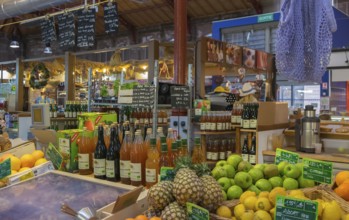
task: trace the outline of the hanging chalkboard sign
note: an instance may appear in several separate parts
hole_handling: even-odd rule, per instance
[[[189,108],[190,102],[190,91],[188,86],[172,86],[171,89],[171,106],[174,108]]]
[[[118,31],[119,23],[118,12],[117,7],[117,3],[109,3],[104,5],[104,17],[105,31],[107,34],[116,32]]]
[[[56,35],[55,24],[54,17],[50,17],[50,18],[42,20],[41,25],[40,23],[41,28],[41,32],[42,40],[45,44],[48,43],[52,42],[56,40]]]
[[[57,18],[58,26],[59,46],[62,48],[70,48],[75,46],[75,24],[74,15],[71,13],[63,13],[65,14],[58,15]]]
[[[93,47],[95,44],[95,27],[96,19],[95,10],[93,9],[82,9],[84,10],[79,10],[77,14],[77,46],[81,48],[84,47]]]
[[[154,93],[155,89],[154,86],[150,85],[136,85],[133,89],[133,94],[132,103],[137,106],[142,107],[151,107],[154,103]]]

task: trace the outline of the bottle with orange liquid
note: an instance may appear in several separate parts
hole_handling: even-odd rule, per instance
[[[152,134],[152,129],[150,128],[148,128],[146,132],[144,143],[144,147],[146,152],[148,152],[148,151],[150,148],[150,141]],[[156,138],[155,140],[155,148],[156,146]]]
[[[178,151],[177,146],[178,148],[177,142],[172,142],[171,147],[172,152],[171,153],[169,156],[170,156],[170,166],[173,167],[175,166],[175,163],[177,159],[178,155]]]
[[[187,139],[183,139],[179,140],[181,143],[181,147],[179,151],[178,152],[178,157],[180,157],[187,156],[188,154],[187,143]]]
[[[175,142],[176,142],[176,140],[174,136],[173,130],[172,128],[168,128],[168,132],[167,136],[166,141],[168,148],[168,154],[171,155],[172,153],[171,146],[172,148],[172,143]]]
[[[163,134],[163,132],[162,127],[158,127],[157,129],[157,133],[156,138],[157,142],[156,143],[159,154],[161,151],[161,138],[166,136]]]
[[[143,146],[143,142],[141,134],[138,130],[135,135],[136,136],[131,149],[130,154],[130,169],[131,174],[130,175],[131,181],[131,185],[135,186],[139,186],[145,183],[145,162],[146,158],[144,157]]]
[[[205,162],[205,155],[206,155],[201,146],[201,139],[198,137],[195,138],[195,143],[192,155],[192,161],[195,165],[196,164],[200,163]]]
[[[157,151],[156,144],[156,140],[155,138],[151,138],[150,141],[150,147],[148,151],[148,157],[146,161],[146,166],[145,164],[146,169],[145,174],[146,172],[146,187],[149,188],[154,185],[158,182],[158,177],[160,170],[159,165],[160,161],[159,152]]]
[[[161,151],[160,162],[159,166],[161,170],[161,167],[169,167],[171,166],[169,154],[168,156],[168,150],[167,145],[166,143],[162,143],[161,146]]]
[[[87,128],[85,127],[84,126],[81,139],[78,146],[78,162],[79,174],[84,175],[88,175],[93,173],[93,168],[92,164],[93,158],[93,153],[94,151],[92,143],[91,145],[91,140],[88,134]]]
[[[130,176],[130,151],[132,143],[131,140],[130,131],[125,131],[125,137],[123,142],[121,146],[120,153],[120,177],[121,183],[125,184],[129,184],[131,183]]]

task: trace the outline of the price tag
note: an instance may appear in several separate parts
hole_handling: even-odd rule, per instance
[[[160,181],[171,180],[173,180],[175,176],[174,172],[173,171],[173,167],[161,167],[160,170]]]
[[[332,184],[332,178],[333,164],[330,162],[326,162],[307,158],[303,158],[303,178],[316,181],[317,182],[328,184]]]
[[[283,150],[279,148],[276,149],[275,163],[277,166],[280,162],[285,161],[286,161],[291,164],[295,164],[299,162],[299,154],[285,150]]]
[[[0,164],[0,179],[1,179],[11,174],[11,162],[9,157],[8,159],[7,159],[1,163]]]
[[[274,219],[277,220],[295,220],[302,219],[317,220],[318,214],[318,202],[309,200],[304,200],[287,197],[278,195],[276,198],[276,206]]]
[[[189,220],[209,220],[209,212],[208,210],[201,207],[195,204],[187,202],[186,204],[188,217]]]
[[[46,153],[48,157],[52,162],[53,164],[56,169],[60,169],[62,165],[63,160],[63,156],[60,153],[52,143],[49,143]]]

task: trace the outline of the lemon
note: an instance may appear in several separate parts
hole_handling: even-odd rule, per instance
[[[257,210],[259,211],[255,212],[254,216],[254,220],[272,220],[272,218],[268,212],[263,210]]]
[[[232,212],[229,207],[223,205],[221,206],[216,210],[216,214],[222,217],[229,218],[233,217],[232,216]]]
[[[11,174],[9,175],[13,175],[17,173],[19,172],[15,170],[11,170]]]
[[[245,199],[251,196],[256,196],[256,193],[251,191],[246,191],[242,193],[240,197],[240,203],[243,204]]]
[[[257,197],[253,196],[250,196],[246,198],[243,203],[246,209],[249,210],[254,210],[255,208],[255,204],[257,201]]]
[[[233,220],[237,220],[235,216],[234,216],[230,219]]]
[[[303,196],[304,197],[305,196],[302,190],[291,190],[288,195],[288,196],[292,197],[299,196]]]
[[[10,157],[11,163],[11,169],[17,171],[21,168],[21,160],[18,158],[14,156],[12,156]]]
[[[35,158],[35,162],[36,161],[41,158],[44,158],[44,152],[40,150],[36,150],[32,152],[32,156]]]
[[[341,219],[341,215],[342,211],[341,208],[336,201],[333,200],[326,205],[325,205],[324,209],[322,213],[322,220],[339,220]]]
[[[276,207],[275,209],[275,207],[273,208],[269,211],[272,218],[274,218],[275,214]]]
[[[324,201],[321,199],[316,199],[315,201],[319,202],[318,203],[318,216],[321,217],[322,215],[323,209],[323,205]]]
[[[240,219],[241,220],[253,220],[254,216],[254,211],[252,210],[248,210],[244,213],[243,214]]]
[[[263,191],[259,193],[258,198],[263,198],[261,197],[269,198],[269,192],[267,191]]]
[[[239,205],[235,206],[234,210],[234,214],[237,219],[241,218],[241,217],[246,211],[245,206],[242,204],[237,204]]]
[[[260,210],[269,211],[272,207],[271,203],[270,202],[267,198],[265,198],[261,197],[263,198],[258,198],[258,199],[255,205],[255,210]]]
[[[349,220],[349,214],[347,214],[343,216],[342,219],[343,220]]]
[[[286,190],[284,189],[286,188],[280,187],[276,187],[270,192],[268,197],[270,202],[271,202],[274,206],[276,202],[276,197],[277,195],[281,195],[286,196],[287,194]]]
[[[37,166],[43,164],[47,162],[46,158],[41,158],[36,161],[34,166]]]

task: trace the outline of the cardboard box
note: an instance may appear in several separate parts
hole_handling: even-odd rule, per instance
[[[5,154],[11,154],[19,158],[23,155],[26,154],[30,154],[36,149],[35,147],[35,143],[33,142],[26,142],[24,143],[19,145],[15,147],[10,148],[9,150],[3,151],[0,153],[0,157]]]
[[[82,127],[86,127],[87,129],[88,130],[93,131],[95,126],[99,125],[98,124],[103,122],[107,124],[111,124],[117,121],[117,114],[115,113],[83,113],[85,114],[78,115],[79,127],[77,128],[82,129],[84,128]]]
[[[288,127],[288,103],[286,102],[259,102],[258,117],[257,122],[258,126],[258,130],[265,130],[260,128],[268,128],[268,130],[281,128],[285,126]]]

